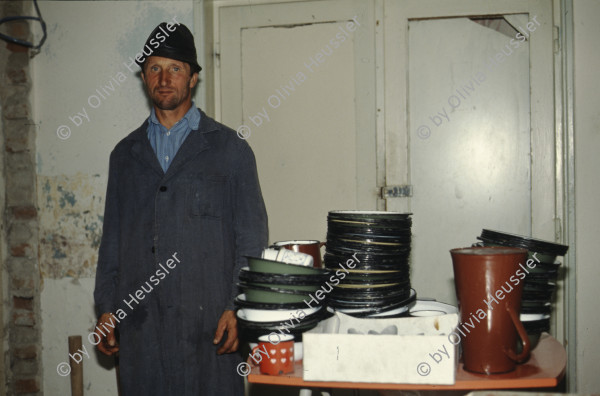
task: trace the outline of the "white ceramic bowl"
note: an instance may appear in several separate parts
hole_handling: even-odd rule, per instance
[[[301,316],[303,317],[313,314],[319,310],[321,306],[313,308],[302,308],[290,310],[274,310],[266,309],[240,308],[238,311],[238,315],[243,319],[254,322],[279,322],[291,320],[295,320],[294,317],[301,321],[300,317],[302,310],[305,316]]]
[[[403,306],[398,308],[388,311],[381,312],[376,314],[368,315],[369,318],[385,317],[388,316],[400,314],[405,312],[408,311],[409,307],[407,306]]]
[[[540,320],[549,318],[551,314],[520,314],[520,318],[521,322],[527,322]]]
[[[417,317],[422,317],[437,316],[446,315],[447,313],[443,311],[435,310],[423,310],[419,311],[411,312],[410,316]]]
[[[417,299],[416,303],[411,307],[410,312],[410,316],[420,316],[418,317],[427,316],[438,316],[447,314],[458,313],[458,309],[455,306],[433,300],[423,299]]]

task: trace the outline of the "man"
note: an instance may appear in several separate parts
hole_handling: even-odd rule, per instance
[[[100,248],[94,295],[99,317],[95,332],[99,350],[109,356],[119,352],[121,393],[126,396],[137,395],[183,396],[188,395],[243,395],[243,380],[235,371],[242,358],[233,352],[238,349],[237,328],[234,304],[239,269],[246,264],[245,255],[258,255],[267,244],[267,217],[258,180],[254,156],[246,141],[237,137],[236,132],[213,120],[193,105],[190,93],[197,83],[199,70],[193,36],[186,26],[178,23],[162,23],[150,34],[143,52],[135,58],[142,69],[141,77],[154,107],[142,126],[120,141],[111,153],[102,240]]]

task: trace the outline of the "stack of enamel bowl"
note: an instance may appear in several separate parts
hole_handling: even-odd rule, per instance
[[[372,317],[387,318],[405,316],[411,304],[417,297],[410,283],[409,258],[411,247],[411,229],[412,221],[409,213],[373,211],[330,211],[328,217],[326,252],[324,259],[325,268],[330,270],[332,274],[330,279],[340,281],[333,286],[327,305],[334,310],[358,317]]]
[[[322,305],[313,304],[309,306],[306,302],[311,300],[311,296],[326,280],[328,276],[328,271],[311,267],[303,266],[256,257],[247,257],[249,267],[244,267],[240,272],[238,285],[244,293],[237,297],[236,303],[239,308],[237,312],[238,321],[245,341],[256,342],[259,336],[266,335],[275,332],[280,335],[289,333],[295,336],[298,342],[301,338],[301,333],[315,327],[320,320],[329,315]]]
[[[528,250],[528,261],[530,265],[522,263],[528,272],[525,278],[522,300],[520,319],[530,338],[533,345],[537,344],[540,334],[545,331],[549,332],[553,298],[559,273],[560,262],[556,260],[557,256],[564,256],[568,250],[568,246],[522,236],[484,229],[478,238],[486,246],[505,246],[523,248]]]

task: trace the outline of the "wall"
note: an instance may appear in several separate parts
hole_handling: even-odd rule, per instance
[[[600,345],[598,338],[600,331],[600,316],[598,310],[600,275],[600,257],[597,250],[600,233],[600,212],[598,208],[600,195],[600,112],[598,108],[600,101],[600,25],[598,21],[600,14],[600,2],[593,0],[574,0],[574,106],[575,154],[576,162],[575,177],[576,199],[576,229],[577,305],[577,351],[578,393],[600,393],[600,376],[598,376],[598,366],[600,362]]]
[[[148,115],[149,108],[136,65],[131,66],[130,57],[135,57],[153,28],[159,23],[173,18],[193,29],[193,1],[40,1],[40,8],[48,27],[48,38],[41,53],[33,59],[35,88],[34,98],[35,118],[39,126],[37,141],[37,197],[39,212],[39,246],[40,270],[43,278],[42,297],[44,389],[46,395],[70,395],[69,377],[58,375],[57,364],[67,361],[67,336],[80,334],[89,357],[83,355],[85,395],[116,395],[116,379],[112,359],[99,354],[87,339],[96,321],[92,297],[98,248],[100,241],[109,155],[116,143],[141,124]]]

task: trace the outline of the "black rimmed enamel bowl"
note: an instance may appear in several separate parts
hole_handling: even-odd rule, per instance
[[[390,290],[382,288],[371,288],[360,291],[357,289],[335,289],[330,295],[327,304],[335,307],[352,308],[369,307],[385,305],[391,302],[398,301],[402,301],[411,296],[411,288]]]
[[[324,264],[326,269],[334,270],[341,269],[354,270],[377,271],[408,271],[409,267],[408,254],[399,255],[397,254],[370,254],[362,253],[355,256],[350,255],[355,251],[349,250],[345,252],[329,249],[324,258]],[[355,257],[358,259],[351,262],[352,267],[348,267],[348,257]]]
[[[556,282],[559,275],[559,271],[549,271],[545,272],[541,271],[539,272],[531,272],[526,275],[525,282],[536,282],[540,283],[545,282]]]
[[[568,246],[549,241],[503,232],[485,229],[483,229],[480,237],[493,243],[497,243],[504,246],[521,247],[526,249],[531,252],[537,252],[540,254],[549,256],[564,256],[568,250]],[[553,262],[555,257],[550,260],[543,260],[538,256],[541,261],[546,261]]]
[[[300,319],[308,317],[316,313],[324,307],[320,306],[317,306],[313,308],[309,308],[305,306],[304,308],[286,310],[288,309],[279,309],[275,310],[271,309],[241,308],[238,311],[238,316],[243,318],[248,321],[265,323],[272,322],[279,322],[286,321],[295,316],[300,318]]]
[[[385,319],[400,318],[409,316],[409,311],[410,305],[405,305],[400,307],[384,311],[379,311],[373,312],[365,316],[365,318]]]
[[[273,287],[268,287],[252,285],[242,282],[238,283],[238,285],[243,291],[246,297],[246,300],[250,302],[275,304],[286,303],[298,303],[310,300],[309,292],[306,292],[294,290],[290,290]]]
[[[548,332],[550,329],[550,314],[544,315],[530,315],[531,319],[526,316],[521,315],[520,320],[522,324],[528,335],[529,340],[531,345],[530,348],[533,349],[537,346],[542,332]],[[522,344],[519,338],[517,347],[517,351],[519,354],[522,349]]]
[[[559,262],[548,263],[544,262],[534,262],[535,266],[532,268],[526,265],[524,265],[529,272],[528,277],[537,274],[545,274],[557,276],[560,270],[561,263]]]
[[[524,300],[521,304],[521,314],[550,314],[552,311],[552,307],[551,302],[547,301],[528,301]]]
[[[305,286],[312,285],[321,285],[328,279],[329,275],[326,271],[322,274],[308,275],[280,274],[276,273],[260,272],[250,271],[249,267],[245,267],[241,269],[239,276],[240,280],[249,283],[265,283],[279,285],[290,285],[294,286],[301,285]]]
[[[409,285],[409,281],[404,281],[402,282],[397,282],[393,283],[385,282],[367,283],[355,284],[345,284],[341,283],[335,287],[337,291],[339,289],[343,290],[345,289],[353,292],[356,291],[379,291],[383,292],[396,290],[404,288]]]
[[[406,243],[384,243],[374,242],[371,240],[332,239],[328,239],[326,250],[328,252],[335,251],[339,251],[346,256],[348,253],[352,254],[359,252],[362,254],[369,253],[373,254],[392,255],[409,255],[411,247],[409,238]]]
[[[332,309],[356,317],[364,317],[385,318],[406,316],[412,303],[416,300],[416,291],[412,288],[408,294],[400,295],[396,297],[377,301],[366,302],[361,305],[349,304],[344,303],[335,305],[329,304]]]
[[[311,267],[295,265],[256,257],[245,256],[248,261],[248,266],[251,271],[275,274],[290,275],[326,275],[329,273],[325,270]]]
[[[374,219],[375,221],[386,220],[404,220],[410,218],[412,213],[397,212],[389,211],[372,211],[350,210],[332,210],[334,211],[329,211],[328,215],[330,218],[353,219]]]
[[[334,266],[338,266],[341,264],[349,269],[360,269],[365,266],[382,265],[386,265],[390,266],[406,264],[408,256],[395,253],[373,253],[361,251],[360,252],[346,248],[328,248],[324,258],[327,264]],[[350,267],[355,266],[356,268]]]
[[[409,271],[394,271],[391,273],[387,273],[383,274],[377,273],[372,274],[370,273],[352,273],[348,275],[342,280],[340,282],[341,285],[348,284],[357,284],[361,285],[368,284],[396,283],[402,283],[410,280],[409,275]]]
[[[237,314],[238,321],[243,328],[264,331],[263,334],[267,334],[272,331],[277,331],[281,329],[288,333],[285,329],[297,331],[305,331],[315,326],[318,322],[332,315],[325,309],[320,309],[312,314],[303,316],[299,312],[302,310],[298,310],[290,316],[284,320],[278,320],[266,322],[260,322],[249,320],[245,312],[238,310]]]
[[[299,302],[268,303],[264,302],[256,302],[247,300],[246,296],[245,294],[241,294],[236,297],[235,302],[236,306],[243,308],[260,309],[283,310],[287,310],[300,309],[307,308],[307,304],[303,301]]]
[[[524,285],[522,295],[522,302],[527,301],[546,302],[551,300],[556,286],[554,283],[542,283],[526,282]]]
[[[495,247],[493,246],[503,247],[507,247],[526,248],[521,244],[510,242],[506,242],[493,239],[486,238],[481,236],[476,238],[483,242],[483,246],[488,246]],[[527,260],[535,260],[536,263],[543,262],[554,262],[558,256],[556,255],[540,253],[535,251],[528,250]]]
[[[390,226],[379,226],[376,224],[365,224],[367,225],[359,224],[360,225],[352,224],[338,223],[329,221],[327,229],[328,237],[338,237],[357,236],[363,238],[386,238],[407,237],[411,235],[411,223],[408,222],[404,225],[396,227]]]

